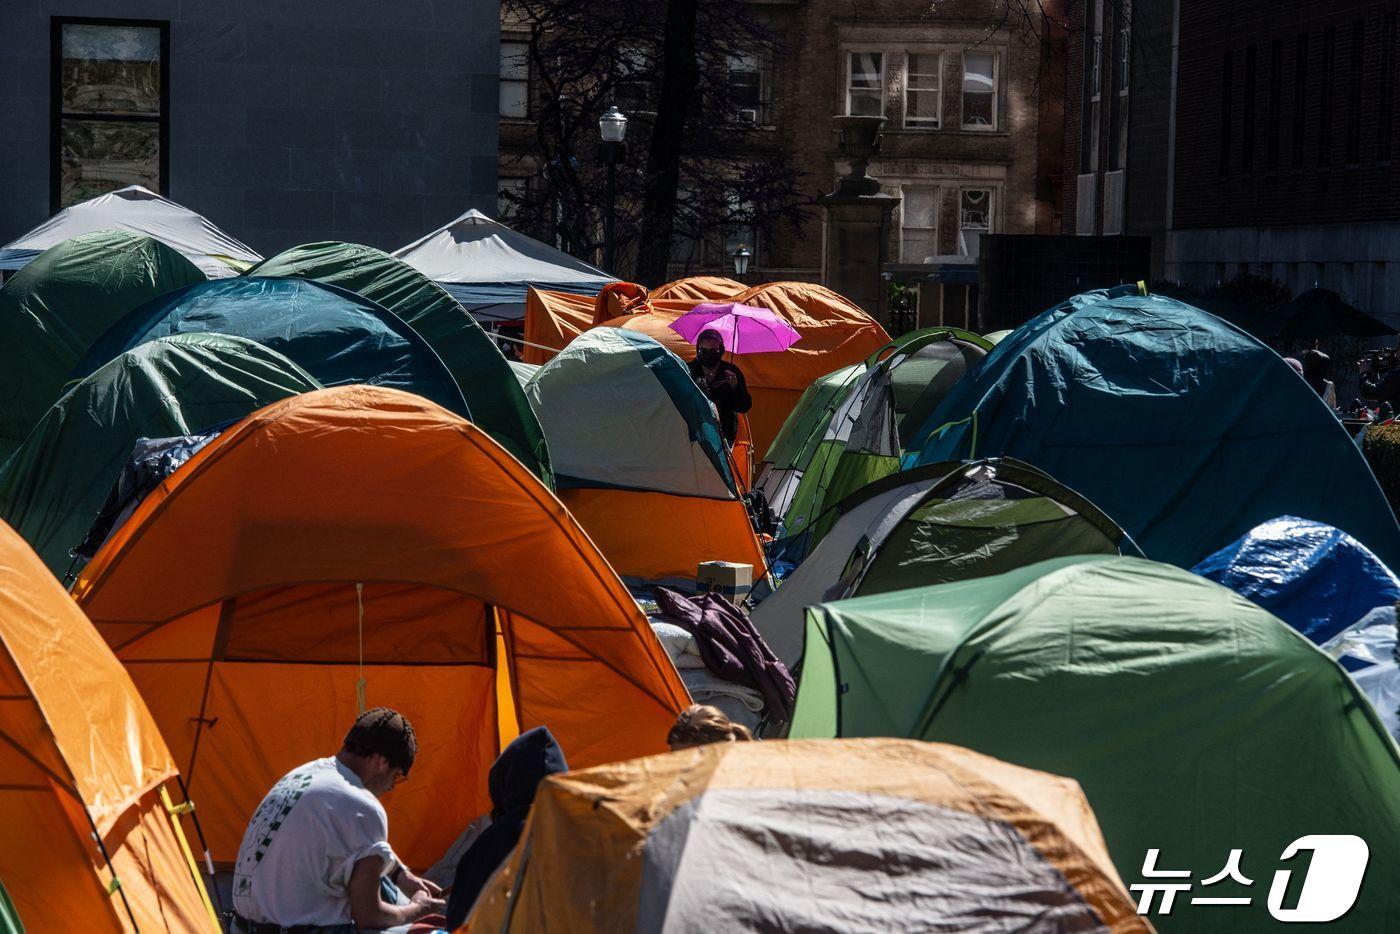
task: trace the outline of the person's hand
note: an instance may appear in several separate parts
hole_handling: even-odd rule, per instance
[[[411,896],[410,905],[415,911],[415,919],[429,915],[443,913],[446,908],[446,901],[429,893],[426,889],[420,889]]]
[[[429,880],[423,879],[404,869],[401,874],[398,886],[403,893],[411,898],[420,892],[424,892],[433,897],[441,897],[443,893],[440,887]]]
[[[738,384],[738,379],[737,374],[732,371],[726,371],[724,378],[724,382],[731,388],[737,388]]]

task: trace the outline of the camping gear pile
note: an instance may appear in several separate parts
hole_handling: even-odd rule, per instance
[[[699,278],[648,290],[607,276],[472,212],[393,255],[352,243],[309,243],[264,260],[194,213],[137,188],[68,210],[0,254],[14,272],[0,288],[0,520],[0,824],[0,921],[38,930],[219,930],[227,869],[261,795],[291,767],[334,750],[355,712],[388,703],[414,722],[422,748],[411,783],[385,799],[396,853],[420,871],[436,863],[492,805],[486,773],[512,738],[546,725],[574,770],[543,781],[518,845],[466,920],[466,931],[852,929],[1228,930],[1258,928],[1276,907],[1264,883],[1288,849],[1311,833],[1364,839],[1371,867],[1339,929],[1400,929],[1400,893],[1386,878],[1400,853],[1400,673],[1395,617],[1400,528],[1358,450],[1308,385],[1256,339],[1197,308],[1130,288],[1081,294],[997,339],[937,326],[893,339],[856,305],[817,285]],[[702,329],[716,326],[750,383],[755,408],[732,448],[686,364]],[[763,739],[665,752],[670,725],[694,700],[716,704]],[[1140,893],[1156,868],[1209,877],[1228,858],[1236,870],[1198,890],[1239,903],[1153,912]],[[527,361],[508,362],[472,312],[523,307]],[[697,592],[697,569],[710,561],[750,567],[755,587],[743,600]]]

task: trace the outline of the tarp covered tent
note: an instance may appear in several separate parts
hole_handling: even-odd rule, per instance
[[[823,602],[997,574],[1054,557],[1085,554],[1142,556],[1130,537],[1097,507],[1034,467],[1011,459],[991,459],[974,462],[932,465],[896,474],[870,485],[837,504],[833,528],[775,591],[754,609],[751,619],[777,655],[792,668],[802,653],[806,608]]]
[[[130,678],[70,598],[18,535],[0,522],[0,747],[0,872],[20,920],[30,932],[219,931],[211,908],[163,800],[182,801],[174,759]]]
[[[1139,881],[1148,849],[1160,850],[1159,869],[1192,871],[1198,895],[1253,898],[1253,906],[1190,906],[1183,895],[1172,912],[1152,917],[1163,930],[1256,930],[1269,923],[1261,903],[1288,844],[1311,833],[1361,836],[1370,848],[1370,877],[1346,920],[1350,930],[1379,931],[1400,928],[1400,889],[1386,883],[1383,867],[1400,861],[1400,752],[1350,678],[1298,632],[1232,591],[1176,567],[1131,558],[1077,557],[1054,559],[1001,575],[820,605],[808,611],[807,643],[792,736],[899,736],[959,744],[1011,762],[1076,779],[1093,807],[1119,873]],[[1240,868],[1252,889],[1226,879],[1202,892],[1199,881],[1220,869],[1233,849],[1243,850]]]
[[[209,278],[229,277],[262,259],[257,253],[229,235],[202,216],[139,185],[132,185],[71,206],[0,249],[0,271],[20,269],[45,250],[73,237],[100,231],[122,231],[155,239],[183,255]]]
[[[469,932],[538,931],[946,931],[963,930],[1148,931],[1110,861],[1092,812],[1074,781],[1010,765],[954,746],[884,739],[759,743],[724,743],[548,778],[539,788],[523,843],[483,892],[465,929]]]
[[[542,431],[496,343],[454,299],[415,268],[373,247],[339,242],[320,242],[295,247],[272,257],[250,271],[249,276],[300,277],[344,288],[388,309],[414,329],[436,352],[461,388],[473,421],[547,482],[551,481],[547,450]]]
[[[786,540],[776,548],[792,560],[805,556],[835,520],[830,507],[867,484],[898,471],[909,439],[954,387],[992,348],[978,335],[958,329],[936,327],[895,341],[879,359],[867,361],[867,368],[833,408],[824,426],[817,424],[793,467],[782,472],[770,468],[765,475],[765,492],[774,511],[782,517],[781,536]]]
[[[592,296],[608,284],[616,281],[612,276],[572,256],[518,232],[474,209],[392,253],[443,287],[472,314],[482,320],[517,320],[525,315],[526,289],[533,287]]]
[[[551,447],[560,497],[620,575],[632,584],[659,583],[693,588],[699,562],[721,560],[754,565],[756,578],[763,570],[762,551],[742,501],[713,406],[698,388],[681,360],[647,335],[613,328],[598,328],[585,333],[540,370],[525,389]]]
[[[773,310],[800,333],[800,340],[782,353],[746,354],[734,360],[743,372],[755,404],[748,414],[755,453],[761,458],[803,392],[814,380],[840,367],[858,363],[891,341],[882,327],[856,305],[831,290],[813,284],[787,282],[757,286],[733,297],[732,301]],[[695,348],[669,327],[670,323],[695,306],[696,302],[633,300],[619,302],[604,294],[598,301],[562,293],[531,290],[527,305],[525,339],[536,346],[525,346],[525,361],[542,364],[581,333],[599,324],[646,333],[688,362],[695,355]]]
[[[1085,292],[1031,320],[997,345],[971,379],[961,382],[932,416],[914,446],[920,464],[992,456],[1010,456],[1033,464],[1098,504],[1130,533],[1148,557],[1188,568],[1260,523],[1281,515],[1295,515],[1334,525],[1359,539],[1393,567],[1400,561],[1400,526],[1359,450],[1327,406],[1274,352],[1244,332],[1200,310],[1166,297],[1113,292]]]
[[[1207,557],[1191,570],[1231,589],[1273,613],[1320,645],[1327,641],[1377,607],[1393,605],[1400,597],[1400,579],[1364,545],[1333,526],[1285,515],[1259,525],[1227,547]]]
[[[322,388],[314,379],[282,355],[242,338],[210,333],[179,334],[146,343],[118,356],[69,390],[44,416],[26,441],[0,469],[0,516],[25,538],[56,577],[63,579],[73,561],[69,552],[83,540],[138,439],[192,434],[243,417],[267,404],[294,394]]]
[[[671,281],[651,291],[650,298],[657,300],[673,300],[699,302],[731,301],[750,287],[740,282],[721,276],[692,276]]]
[[[205,281],[205,276],[178,252],[152,238],[132,233],[104,231],[73,237],[48,250],[0,286],[0,347],[7,356],[0,369],[0,461],[9,455],[25,438],[36,423],[63,392],[72,368],[109,327],[133,310],[162,295]]]
[[[84,378],[114,358],[146,342],[174,334],[211,332],[234,335],[258,342],[293,361],[323,385],[367,384],[407,390],[465,416],[469,411],[459,387],[437,354],[412,328],[387,309],[350,291],[300,278],[242,278],[209,281],[158,298],[128,314],[97,340],[74,368],[73,378]]]
[[[583,767],[664,751],[666,732],[688,700],[684,687],[632,598],[582,529],[541,482],[478,427],[418,397],[388,389],[352,385],[300,395],[266,407],[219,435],[148,497],[101,549],[74,585],[74,596],[131,673],[184,771],[215,860],[232,861],[249,817],[267,788],[294,765],[335,751],[357,711],[357,682],[363,677],[365,705],[387,704],[404,712],[415,726],[421,752],[410,782],[386,800],[395,850],[416,868],[434,863],[468,823],[490,808],[486,770],[517,728],[549,725],[573,765]]]

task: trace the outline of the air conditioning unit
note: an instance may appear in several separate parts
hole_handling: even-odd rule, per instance
[[[738,120],[742,123],[754,125],[758,123],[758,109],[747,108],[738,110]]]

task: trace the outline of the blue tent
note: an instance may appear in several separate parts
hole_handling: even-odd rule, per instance
[[[998,456],[1018,458],[1045,471],[1095,503],[1131,535],[1148,557],[1188,568],[1262,522],[1286,514],[1328,523],[1359,538],[1391,566],[1400,566],[1400,527],[1363,457],[1326,405],[1273,351],[1243,331],[1199,309],[1162,296],[1142,295],[1130,287],[1081,294],[1031,320],[1001,341],[976,370],[957,384],[916,435],[905,465]]]
[[[1400,579],[1363,544],[1332,526],[1287,515],[1260,525],[1195,566],[1192,571],[1228,587],[1274,614],[1320,645],[1377,608],[1392,605],[1400,598]]]
[[[73,371],[73,379],[84,378],[115,357],[148,341],[178,333],[216,332],[254,340],[296,363],[323,385],[363,384],[385,386],[415,393],[467,418],[470,414],[462,392],[441,359],[411,327],[387,309],[345,289],[299,278],[239,278],[204,282],[160,296],[126,315],[100,337]]]

